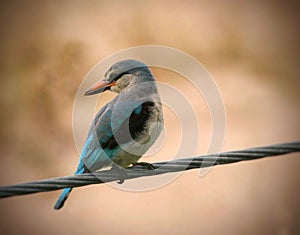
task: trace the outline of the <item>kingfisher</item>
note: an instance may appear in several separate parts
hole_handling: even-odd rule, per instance
[[[89,173],[97,171],[107,167],[120,172],[120,179],[118,183],[123,183],[125,177],[124,172],[124,168],[132,165],[140,164],[146,166],[149,170],[150,163],[138,162],[141,157],[153,144],[157,139],[163,127],[163,119],[162,106],[155,79],[148,67],[145,63],[131,59],[120,61],[112,65],[105,74],[103,78],[90,87],[84,94],[88,96],[106,91],[111,91],[119,94],[108,103],[102,107],[96,115],[90,127],[86,141],[81,153],[78,166],[75,174]],[[61,209],[73,188],[65,188],[56,203],[54,209]]]

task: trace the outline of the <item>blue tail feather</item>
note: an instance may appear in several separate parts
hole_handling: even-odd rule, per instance
[[[65,188],[61,194],[54,207],[54,209],[58,210],[63,207],[64,204],[72,190],[72,188]],[[80,160],[78,167],[75,173],[75,175],[78,174],[80,174],[84,172],[84,165],[83,161]]]
[[[54,207],[54,209],[58,210],[63,207],[63,206],[69,195],[72,190],[72,188],[65,188],[57,201]]]

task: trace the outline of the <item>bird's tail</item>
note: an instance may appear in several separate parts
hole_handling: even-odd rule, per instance
[[[58,199],[54,207],[54,209],[58,210],[63,207],[65,202],[67,199],[73,188],[65,188]],[[83,173],[85,168],[84,169],[84,165],[83,161],[80,160],[78,167],[75,173],[76,174],[74,175]]]
[[[57,201],[54,207],[54,209],[58,210],[63,207],[64,204],[72,190],[72,188],[65,188]]]

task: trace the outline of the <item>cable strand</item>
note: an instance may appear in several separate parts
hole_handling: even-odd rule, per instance
[[[261,158],[281,155],[294,152],[300,151],[300,141],[296,142],[286,143],[262,147],[257,147],[241,150],[225,152],[217,154],[211,154],[190,158],[174,159],[176,160],[152,163],[154,170],[148,170],[138,165],[126,168],[127,175],[125,179],[132,179],[141,177],[158,175],[168,173],[183,171],[199,168],[203,168],[218,165],[229,164],[244,161],[253,160]],[[92,173],[88,173],[76,175],[53,178],[20,184],[0,187],[0,198],[50,191],[57,190],[69,187],[80,187],[92,184],[100,184],[119,180],[119,176],[116,171],[109,170],[105,170]]]

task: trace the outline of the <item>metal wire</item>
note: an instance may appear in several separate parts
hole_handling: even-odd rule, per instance
[[[258,147],[237,151],[233,151],[216,154],[211,154],[197,157],[180,159],[164,162],[152,163],[154,170],[148,170],[141,166],[137,165],[138,166],[129,167],[125,169],[127,175],[126,175],[125,179],[131,179],[140,177],[157,175],[174,172],[189,170],[197,168],[203,168],[215,165],[228,164],[243,161],[251,160],[285,154],[300,151],[300,141],[296,142],[286,143],[262,147]],[[0,187],[0,198],[42,192],[57,190],[68,187],[79,187],[92,184],[99,184],[119,180],[120,175],[116,171],[110,170],[96,172],[55,178],[54,178],[14,185]]]

